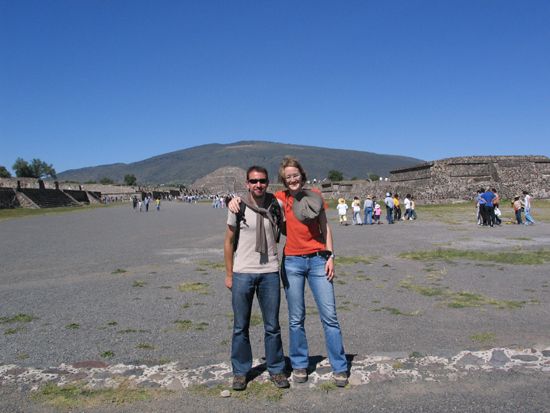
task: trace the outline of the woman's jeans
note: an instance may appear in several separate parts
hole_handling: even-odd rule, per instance
[[[279,273],[253,274],[233,273],[232,302],[234,317],[231,357],[232,366],[234,375],[246,375],[252,367],[252,353],[249,336],[249,329],[253,299],[256,292],[262,314],[264,326],[264,341],[267,369],[272,374],[278,374],[284,372],[285,364],[279,321],[280,295]]]
[[[372,218],[373,208],[370,208],[368,207],[364,209],[364,222],[369,225],[373,224],[372,223]]]
[[[531,224],[535,223],[535,222],[530,213],[530,209],[526,208],[525,209],[525,219],[526,223],[531,223]]]
[[[324,331],[326,346],[330,363],[334,373],[346,372],[348,368],[345,354],[340,326],[337,317],[333,283],[327,280],[325,270],[326,258],[319,256],[308,257],[298,256],[286,256],[282,264],[284,269],[282,278],[288,304],[289,318],[289,355],[293,369],[308,368],[309,358],[308,346],[304,324],[306,315],[304,295],[306,278],[316,302]]]

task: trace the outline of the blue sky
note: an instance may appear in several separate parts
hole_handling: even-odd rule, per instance
[[[0,0],[0,165],[11,168],[16,158],[39,158],[54,165],[57,171],[116,162],[134,162],[159,154],[208,143],[224,143],[253,139],[411,156],[427,160],[466,155],[550,154],[550,2],[543,0],[516,1],[498,0],[396,0],[392,1],[218,0],[175,1],[105,0]]]

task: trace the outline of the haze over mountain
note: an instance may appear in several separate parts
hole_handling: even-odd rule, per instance
[[[57,174],[59,180],[84,182],[89,181],[98,181],[103,178],[108,178],[121,183],[126,174],[134,174],[139,184],[167,184],[172,183],[189,184],[221,167],[228,166],[236,166],[245,169],[249,166],[255,164],[266,167],[274,181],[281,160],[286,155],[296,156],[306,169],[309,178],[324,179],[330,170],[337,170],[343,173],[345,179],[357,178],[364,179],[372,173],[382,176],[388,176],[390,170],[408,167],[424,161],[410,157],[391,155],[384,155],[368,152],[276,143],[261,141],[241,141],[230,144],[207,144],[156,156],[140,161],[128,164],[120,163],[69,170]]]

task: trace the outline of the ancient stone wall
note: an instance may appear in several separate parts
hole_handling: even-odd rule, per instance
[[[543,156],[479,156],[472,157],[449,158],[421,164],[413,167],[397,170],[391,172],[390,181],[371,182],[367,181],[352,181],[344,183],[323,184],[322,191],[325,197],[330,198],[342,197],[349,199],[357,196],[363,199],[368,194],[374,195],[378,199],[383,198],[386,192],[399,193],[402,199],[409,192],[419,201],[425,203],[437,203],[463,201],[469,201],[473,199],[480,188],[495,188],[502,198],[510,199],[521,194],[523,190],[529,191],[535,198],[544,199],[550,198],[550,158]]]

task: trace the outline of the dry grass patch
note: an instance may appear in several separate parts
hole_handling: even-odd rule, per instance
[[[209,284],[200,282],[184,282],[180,284],[179,283],[178,290],[181,292],[195,292],[199,294],[206,295],[210,292],[208,290]]]
[[[371,264],[375,261],[376,257],[372,257],[352,256],[339,256],[335,259],[337,264],[346,265],[367,264]]]
[[[439,260],[450,261],[458,259],[466,260],[492,262],[501,264],[524,265],[540,265],[544,264],[550,260],[550,250],[541,249],[539,250],[517,251],[519,250],[510,251],[492,252],[468,250],[446,249],[438,249],[429,251],[421,251],[402,253],[398,257],[409,259],[423,261],[428,261]]]
[[[4,316],[0,317],[0,324],[15,323],[27,323],[37,319],[35,316],[22,313],[19,313],[19,314],[9,317]]]
[[[196,263],[200,266],[207,267],[213,269],[217,271],[225,271],[225,263],[223,262],[216,262],[205,260],[201,260]]]
[[[445,303],[448,308],[464,308],[471,307],[492,306],[498,309],[509,309],[509,310],[522,308],[528,301],[504,300],[500,300],[485,296],[484,295],[465,291],[456,292],[451,290],[447,287],[443,288],[437,288],[414,284],[409,280],[403,280],[399,285],[400,287],[428,297],[440,297]]]
[[[110,406],[118,406],[140,401],[145,401],[157,398],[164,393],[170,393],[165,390],[153,389],[143,389],[131,388],[125,382],[114,389],[103,389],[93,390],[86,388],[83,384],[79,384],[60,386],[54,383],[48,383],[40,389],[37,393],[33,395],[33,399],[38,402],[52,407],[58,410],[78,410],[109,405]]]
[[[278,402],[282,400],[284,393],[284,391],[275,387],[271,382],[263,382],[253,381],[248,383],[246,390],[242,391],[231,391],[231,397],[243,401],[259,401]],[[202,384],[189,387],[190,392],[198,396],[207,397],[220,398],[220,393],[224,390],[228,390],[228,386],[224,386],[220,384],[213,386],[209,386]]]

